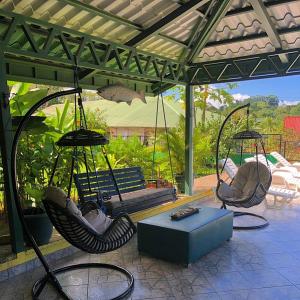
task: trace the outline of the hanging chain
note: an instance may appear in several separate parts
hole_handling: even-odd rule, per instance
[[[164,100],[162,92],[161,91],[161,96],[163,112],[164,120],[165,130],[167,141],[168,150],[170,166],[171,172],[173,186],[175,183],[173,169],[171,154],[170,147],[169,136],[167,124],[165,111]]]
[[[79,99],[75,99],[75,122],[76,126],[75,128],[77,131],[77,121],[76,112],[77,108],[76,106],[78,103],[79,111],[79,121],[80,129],[87,129],[87,123],[86,116],[83,105],[83,101],[81,93],[78,93],[78,98]],[[101,193],[100,188],[98,177],[98,172],[96,166],[95,160],[95,156],[93,151],[92,146],[89,146],[91,158],[95,174],[98,187],[97,195],[98,203],[101,207],[103,201]],[[83,145],[82,150],[84,158],[84,162],[86,167],[86,171],[88,180],[88,186],[90,191],[92,191],[92,188],[90,182],[90,169],[88,168],[88,164],[86,152],[84,147]],[[79,87],[78,69],[77,60],[76,56],[74,56],[75,65],[74,72],[74,83],[75,87]],[[101,150],[105,152],[104,147],[103,145]],[[79,175],[79,169],[77,172],[78,172]],[[76,94],[75,97],[76,98]]]
[[[157,97],[156,114],[155,125],[154,142],[154,146],[152,158],[152,180],[154,180],[155,161],[156,147],[157,133],[158,119],[159,103],[160,99],[159,96],[159,92]]]

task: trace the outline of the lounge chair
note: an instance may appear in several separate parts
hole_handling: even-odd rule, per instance
[[[269,160],[266,160],[265,156],[261,154],[258,154],[257,156],[259,161],[264,164],[269,166],[269,168],[272,174],[279,172],[283,172],[291,174],[294,177],[300,179],[300,172],[294,167],[280,167],[274,164]],[[255,156],[253,157],[245,158],[246,163],[247,162],[251,161],[256,160]],[[266,162],[268,161],[268,163]]]
[[[278,206],[277,203],[279,199],[284,199],[287,203],[294,199],[298,197],[298,187],[300,187],[300,181],[287,172],[282,172],[276,171],[276,174],[272,173],[272,178],[277,177],[283,182],[284,188],[283,187],[272,184],[268,190],[267,194],[274,197],[274,202],[271,206],[267,203],[265,204],[269,207],[274,207]],[[232,160],[228,158],[225,165],[225,159],[220,160],[219,162],[226,173],[231,180],[232,180],[237,172],[238,168]],[[254,156],[253,158],[248,159],[245,161],[251,161],[255,160]],[[290,189],[289,186],[291,185],[295,186],[295,189]],[[264,159],[266,164],[265,157]]]
[[[277,184],[286,186],[289,190],[291,185],[295,187],[297,191],[300,186],[300,173],[295,170],[297,169],[290,167],[283,167],[279,168],[275,166],[272,162],[268,160],[266,161],[265,157],[262,155],[258,155],[258,161],[268,166],[272,174],[273,180],[273,184]],[[245,162],[256,161],[256,157],[251,157],[244,160],[247,161]]]
[[[274,151],[270,153],[279,163],[281,165],[285,167],[295,167],[298,171],[299,173],[300,171],[300,162],[297,162],[291,163],[287,160],[286,159],[286,158],[279,153],[275,151]]]
[[[287,173],[300,180],[300,172],[294,167],[279,167],[274,164],[269,160],[266,161],[266,159],[263,154],[258,154],[257,156],[259,161],[264,164],[269,166],[268,167],[273,175],[276,171],[276,174],[278,174],[278,172],[283,172]],[[245,159],[246,162],[252,161],[257,159],[254,157],[250,157]]]
[[[293,177],[300,178],[300,172],[298,172],[297,168],[292,166],[278,166],[270,161],[271,160],[268,160],[268,164],[270,169],[273,175],[274,171],[287,172],[293,175]],[[261,154],[258,155],[258,160],[263,163],[266,164],[266,158]],[[245,161],[250,160],[249,158],[247,159],[245,159]],[[256,158],[254,157],[253,157],[254,159]]]

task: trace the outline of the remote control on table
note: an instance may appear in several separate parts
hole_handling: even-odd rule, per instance
[[[199,213],[199,208],[191,207],[188,207],[181,209],[176,212],[172,214],[171,215],[171,219],[174,220],[180,220],[184,218],[192,215],[196,213]]]

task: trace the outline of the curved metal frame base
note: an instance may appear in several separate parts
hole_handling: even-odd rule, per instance
[[[124,292],[117,296],[111,299],[113,300],[122,299],[131,293],[133,289],[134,285],[134,278],[132,274],[124,268],[114,265],[110,264],[98,263],[85,263],[81,264],[72,265],[68,266],[54,270],[53,269],[49,275],[49,273],[40,279],[35,282],[32,288],[32,295],[33,299],[39,299],[39,296],[43,290],[48,281],[58,292],[61,296],[65,299],[71,300],[72,298],[65,293],[63,289],[55,275],[79,269],[92,268],[100,268],[111,269],[123,273],[127,277],[128,281],[128,288]]]
[[[264,223],[260,225],[248,226],[233,226],[233,229],[238,230],[251,230],[260,229],[268,226],[269,224],[268,220],[265,218],[263,216],[252,213],[247,212],[243,212],[235,211],[234,213],[234,217],[237,217],[247,215],[255,217],[261,219],[265,221]]]

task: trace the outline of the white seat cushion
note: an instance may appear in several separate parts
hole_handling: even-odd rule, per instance
[[[93,210],[83,216],[81,212],[78,208],[76,204],[71,199],[67,197],[66,193],[61,189],[57,187],[53,186],[49,186],[45,191],[45,201],[51,201],[55,203],[61,207],[66,209],[70,215],[72,215],[78,219],[91,229],[98,234],[102,234],[108,228],[112,221],[111,219],[107,217],[101,210]]]
[[[105,232],[111,224],[112,223],[112,219],[111,219],[104,214],[100,209],[96,209],[98,210],[92,210],[83,216],[96,230],[99,234],[101,234]]]

